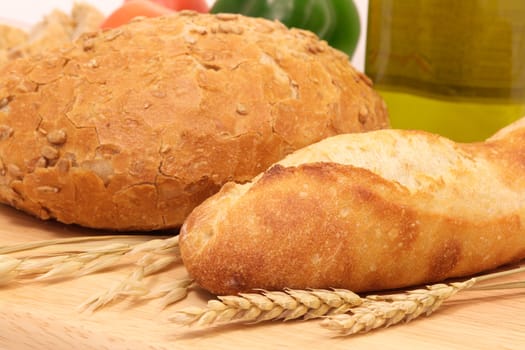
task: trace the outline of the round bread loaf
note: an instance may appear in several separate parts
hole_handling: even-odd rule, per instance
[[[83,35],[72,47],[12,62],[0,69],[0,200],[43,219],[53,218],[65,223],[74,223],[88,227],[118,230],[155,230],[180,226],[193,208],[218,190],[227,181],[245,182],[292,151],[332,135],[388,127],[388,119],[384,103],[372,89],[370,80],[351,66],[347,56],[332,48],[309,32],[286,28],[278,22],[225,14],[216,15],[183,12],[169,17],[137,20],[118,29]]]

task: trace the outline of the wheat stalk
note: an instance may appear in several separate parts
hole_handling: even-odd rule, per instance
[[[145,238],[147,240],[151,239],[151,236],[127,235],[99,235],[95,236],[91,236],[71,237],[59,239],[53,239],[20,243],[0,247],[0,255],[11,254],[23,251],[34,251],[40,248],[48,248],[63,245],[77,244],[78,243],[84,244],[97,242],[112,241],[124,242],[139,243],[144,242]],[[69,250],[61,250],[65,252]]]
[[[176,280],[170,283],[153,290],[145,283],[144,278],[157,273],[180,261],[180,257],[174,256],[167,256],[161,257],[152,253],[148,253],[136,262],[136,267],[127,277],[122,280],[117,282],[107,290],[91,297],[79,306],[79,310],[92,312],[121,297],[130,297],[154,299],[161,298],[163,308],[184,298],[188,294],[188,289],[194,281],[188,277]]]
[[[458,282],[447,284],[437,284],[429,286],[425,289],[418,289],[396,294],[382,295],[368,295],[362,305],[356,308],[352,308],[349,314],[345,314],[330,316],[326,318],[321,322],[321,326],[329,329],[338,331],[345,336],[362,332],[367,332],[382,327],[386,327],[403,322],[408,322],[423,315],[428,316],[439,308],[443,302],[460,291],[472,287],[475,282],[474,278],[463,282]]]
[[[170,317],[171,322],[187,326],[194,325],[202,327],[235,323],[254,323],[273,320],[309,319],[322,317],[321,325],[326,328],[338,331],[344,335],[359,333],[410,321],[424,315],[428,316],[438,309],[446,300],[462,290],[478,290],[505,288],[525,288],[525,281],[509,282],[477,286],[478,283],[504,276],[515,274],[525,271],[525,265],[510,270],[483,275],[460,282],[445,284],[441,283],[428,286],[424,289],[416,289],[394,294],[372,295],[361,297],[350,291],[342,289],[324,290],[301,290],[287,289],[283,292],[275,291],[263,291],[259,293],[244,293],[234,296],[222,296],[208,301],[206,307],[191,306],[177,312]]]
[[[154,299],[160,298],[161,303],[160,304],[161,308],[163,309],[172,304],[186,297],[188,293],[188,289],[194,284],[194,280],[188,277],[175,280],[175,281],[162,285],[150,291],[146,296],[147,298]]]
[[[208,326],[214,324],[221,325],[238,322],[246,322],[255,323],[265,321],[282,319],[286,321],[294,319],[310,319],[332,314],[347,312],[351,308],[361,304],[362,300],[358,295],[350,291],[338,289],[330,290],[315,289],[311,290],[299,290],[287,289],[283,291],[263,291],[259,293],[243,293],[236,296],[219,296],[217,300],[209,300],[205,308],[191,307],[178,311],[169,318],[172,322],[184,325]]]
[[[382,295],[367,295],[361,306],[350,309],[348,314],[330,315],[321,322],[321,326],[339,332],[343,335],[349,335],[367,332],[378,328],[387,327],[403,322],[408,322],[423,315],[428,316],[438,309],[443,302],[462,290],[486,290],[516,288],[525,288],[525,281],[507,282],[477,286],[478,283],[525,271],[525,265],[516,268],[505,271],[487,274],[472,278],[462,282],[454,282],[447,284],[438,284],[430,285],[425,289],[411,290],[399,293]]]
[[[173,322],[185,325],[208,326],[242,322],[253,323],[271,320],[309,319],[323,317],[322,326],[348,335],[410,321],[423,315],[431,315],[445,300],[464,289],[481,290],[519,288],[525,287],[525,281],[477,285],[481,282],[525,271],[525,265],[505,271],[483,275],[461,282],[431,285],[425,288],[395,294],[379,295],[369,295],[363,298],[350,291],[341,289],[325,290],[301,290],[287,289],[283,292],[273,291],[240,294],[236,296],[219,296],[217,300],[210,300],[205,307],[191,307],[179,311],[170,318]],[[81,309],[93,311],[121,297],[135,297],[161,300],[161,306],[165,307],[185,297],[194,282],[190,277],[183,278],[153,289],[144,281],[145,277],[162,271],[181,261],[177,236],[165,239],[153,239],[149,236],[97,236],[41,241],[0,247],[0,286],[17,281],[36,281],[57,278],[72,278],[111,268],[123,257],[142,254],[141,258],[134,262],[135,268],[127,277],[116,283],[109,289],[90,298],[81,305]],[[60,248],[61,245],[77,243],[74,249]],[[82,245],[95,243],[99,246],[81,249]],[[100,246],[105,241],[114,242]]]
[[[108,289],[91,297],[79,306],[81,310],[93,311],[106,305],[111,302],[124,297],[136,297],[161,300],[161,306],[165,307],[185,297],[194,280],[187,278],[183,278],[153,289],[145,282],[144,278],[160,272],[181,261],[177,236],[165,239],[154,239],[150,236],[96,236],[50,240],[18,244],[0,248],[0,286],[17,281],[24,281],[28,282],[48,280],[56,278],[73,278],[111,268],[124,257],[133,256],[142,256],[134,261],[135,268],[128,276],[117,282]],[[98,243],[112,240],[112,243],[83,249],[82,245]],[[74,249],[63,248],[69,244],[76,244]],[[25,251],[27,254],[20,256],[11,256]]]
[[[177,236],[165,239],[150,239],[144,243],[144,237],[122,236],[101,236],[99,237],[87,237],[26,243],[3,247],[0,247],[0,285],[16,281],[32,281],[47,280],[55,278],[71,278],[94,273],[112,267],[125,256],[150,253],[158,255],[165,254],[171,254],[170,262],[180,261],[180,255]],[[78,243],[96,242],[112,240],[116,242],[97,247],[81,249]],[[74,250],[63,249],[58,251],[55,245],[77,243]],[[31,252],[22,256],[14,256],[8,255],[27,251]],[[159,269],[158,262],[147,268]],[[134,242],[128,243],[121,242],[134,237]],[[40,248],[48,248],[49,251],[40,252]]]
[[[137,267],[128,277],[123,280],[116,283],[107,290],[91,297],[79,306],[79,311],[85,311],[92,312],[121,297],[132,297],[146,299],[161,299],[161,308],[164,308],[171,304],[176,302],[186,297],[189,287],[195,282],[190,278],[182,278],[161,286],[153,290],[143,281],[144,275],[144,271]]]

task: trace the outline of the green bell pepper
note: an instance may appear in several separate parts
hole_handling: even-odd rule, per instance
[[[237,13],[253,17],[260,17],[278,20],[290,28],[294,27],[312,31],[322,39],[327,41],[331,46],[340,50],[352,57],[360,34],[360,25],[359,16],[353,0],[229,0],[217,0],[209,11],[213,13]]]

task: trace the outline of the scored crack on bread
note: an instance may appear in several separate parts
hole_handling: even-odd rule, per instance
[[[248,183],[240,185],[229,183],[192,212],[181,229],[180,246],[183,261],[190,274],[203,288],[220,295],[244,292],[254,289],[279,290],[286,288],[346,288],[357,292],[398,288],[473,274],[525,258],[525,117],[483,143],[459,144],[439,136],[418,131],[382,130],[359,134],[334,136],[295,152]]]
[[[348,57],[319,40],[310,32],[286,29],[281,23],[235,15],[216,15],[181,12],[173,16],[138,20],[117,29],[84,35],[70,48],[48,55],[13,61],[0,72],[0,200],[44,219],[50,218],[91,227],[121,230],[151,230],[180,226],[189,212],[228,181],[247,181],[292,151],[335,134],[364,131],[388,127],[388,119],[384,103],[372,88],[370,80],[351,66]]]

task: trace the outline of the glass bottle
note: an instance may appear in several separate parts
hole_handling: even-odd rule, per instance
[[[365,62],[365,72],[374,82],[376,88],[387,102],[393,128],[420,129],[440,134],[461,142],[479,141],[488,137],[500,128],[525,115],[525,0],[369,0],[367,42]]]

